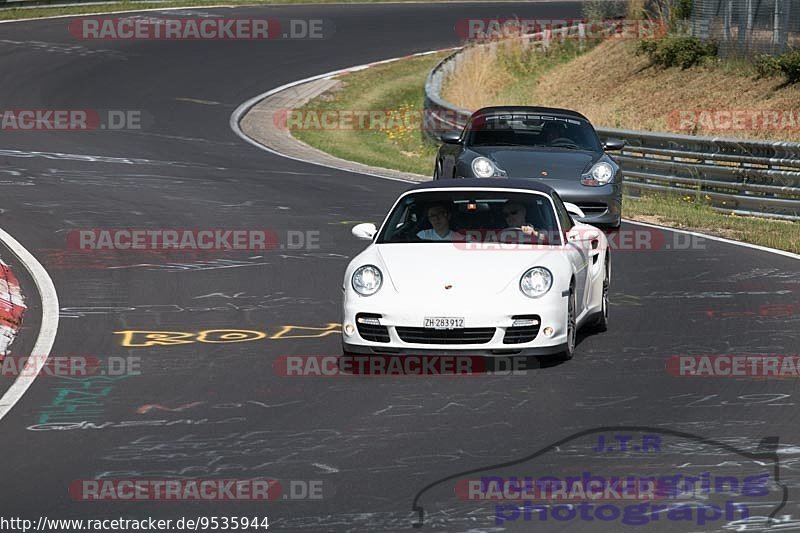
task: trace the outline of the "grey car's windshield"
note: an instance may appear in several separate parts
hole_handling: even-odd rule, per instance
[[[471,146],[524,146],[547,147],[555,149],[601,151],[602,149],[598,138],[593,128],[587,121],[576,118],[542,114],[511,113],[507,114],[480,115],[472,118],[467,127],[466,145]]]
[[[433,242],[506,243],[550,245],[561,245],[561,239],[557,219],[551,199],[545,194],[495,191],[432,191],[412,194],[405,197],[395,206],[377,239],[377,243]]]

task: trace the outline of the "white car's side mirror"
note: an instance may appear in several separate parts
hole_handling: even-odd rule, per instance
[[[567,236],[570,241],[590,241],[599,239],[599,231],[593,228],[587,230],[585,226],[575,226],[567,232]]]
[[[579,231],[574,227],[573,228],[566,232],[566,236],[569,241],[577,241],[581,240],[581,232]]]
[[[370,223],[362,223],[353,227],[351,231],[354,236],[359,239],[364,240],[372,240],[377,232],[376,224]]]
[[[584,213],[577,205],[568,202],[564,202],[564,206],[569,213],[579,218],[585,218],[586,215]]]

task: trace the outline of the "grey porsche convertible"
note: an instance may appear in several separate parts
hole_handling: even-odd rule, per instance
[[[514,107],[487,107],[474,112],[461,133],[447,132],[440,137],[444,144],[439,148],[434,167],[434,179],[507,177],[539,180],[554,188],[564,201],[576,204],[587,216],[580,221],[590,224],[615,228],[621,224],[622,176],[619,165],[605,151],[622,150],[625,141],[609,139],[601,143],[594,129],[586,117],[574,111],[553,108],[512,106]]]

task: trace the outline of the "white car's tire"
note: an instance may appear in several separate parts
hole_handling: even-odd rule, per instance
[[[601,304],[601,311],[597,314],[591,327],[595,332],[604,332],[608,330],[609,310],[609,298],[608,294],[609,290],[611,271],[610,256],[606,256],[605,263],[605,271],[603,280]]]
[[[564,351],[560,353],[560,358],[564,360],[571,360],[575,354],[577,340],[576,303],[576,297],[574,287],[571,286],[568,298],[567,313],[567,339]]]

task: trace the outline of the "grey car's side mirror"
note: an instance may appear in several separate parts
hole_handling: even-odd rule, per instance
[[[443,143],[450,144],[459,144],[461,143],[460,139],[461,135],[457,132],[446,132],[441,135],[440,139]]]
[[[607,139],[603,144],[604,151],[615,151],[622,150],[626,143],[624,140],[618,139]]]

